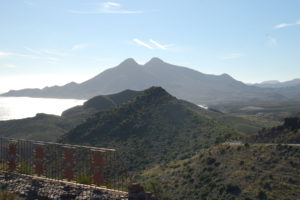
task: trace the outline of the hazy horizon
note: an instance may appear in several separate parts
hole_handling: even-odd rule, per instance
[[[98,73],[89,75],[81,75],[83,76],[77,75],[68,75],[46,74],[42,74],[27,76],[21,76],[7,77],[4,79],[0,79],[0,94],[3,93],[7,92],[10,90],[16,90],[28,88],[37,88],[41,89],[45,87],[57,86],[61,86],[71,82],[81,83],[85,81],[90,79],[106,70],[118,66],[116,65],[117,66],[112,66]],[[259,82],[244,82],[243,80],[239,80],[234,77],[230,74],[228,75],[232,76],[235,80],[241,81],[246,84],[250,84],[261,83],[267,81],[274,81],[270,79]],[[300,77],[300,76],[292,79],[284,80],[277,80],[275,81],[283,82],[292,80]],[[137,61],[139,65],[143,65],[148,62],[142,63]],[[212,74],[215,75],[220,75],[225,73],[226,72],[219,74]],[[194,69],[187,66],[181,66],[183,67],[187,67],[191,69]],[[176,63],[169,63],[172,64],[176,65]],[[12,86],[12,89],[7,87]],[[120,63],[122,62],[121,60]]]

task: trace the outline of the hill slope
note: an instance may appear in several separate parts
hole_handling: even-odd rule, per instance
[[[49,115],[45,114],[38,114],[34,117],[30,118],[16,120],[0,121],[0,136],[13,137],[11,138],[27,139],[47,141],[55,141],[62,135],[66,133],[96,113],[102,111],[108,110],[116,106],[128,101],[138,95],[141,92],[135,91],[127,90],[117,94],[97,96],[87,101],[81,106],[77,106],[69,109],[63,112],[62,116]]]
[[[146,189],[153,191],[162,199],[176,200],[183,199],[195,200],[208,199],[239,199],[243,200],[248,199],[257,199],[261,200],[272,199],[300,199],[300,163],[299,159],[300,155],[300,147],[273,145],[274,146],[258,145],[225,145],[221,144],[201,152],[192,158],[181,161],[170,163],[162,168],[158,166],[152,169],[145,171],[140,178],[146,186]]]
[[[164,163],[176,159],[183,159],[191,156],[201,149],[220,142],[224,141],[229,138],[236,138],[242,136],[233,129],[219,123],[207,115],[195,111],[181,101],[172,96],[160,87],[153,87],[146,90],[131,101],[105,112],[100,112],[62,137],[60,141],[65,143],[90,145],[103,147],[116,148],[122,155],[130,171],[138,171],[158,163]]]
[[[294,144],[300,144],[300,118],[298,117],[288,117],[290,118],[286,118],[283,125],[271,128],[261,130],[259,133],[254,135],[249,138],[249,141],[259,143],[273,143]]]
[[[65,120],[58,116],[52,115],[42,114],[38,114],[34,117],[16,120],[0,121],[0,136],[8,137],[12,138],[21,139],[26,139],[46,141],[54,141],[60,136],[64,134],[73,128],[71,124],[68,120]]]
[[[227,74],[217,75],[209,75],[184,67],[173,65],[165,62],[157,58],[153,58],[144,65],[140,65],[132,59],[127,59],[117,66],[113,68],[106,70],[93,78],[79,84],[73,82],[60,87],[56,86],[52,87],[47,87],[43,89],[27,89],[16,91],[10,91],[2,96],[19,96],[42,97],[67,98],[75,98],[88,99],[101,94],[107,94],[116,93],[127,89],[138,90],[143,90],[153,86],[160,86],[166,89],[169,93],[178,98],[187,100],[199,104],[209,104],[244,101],[272,100],[285,99],[288,97],[269,89],[265,89],[247,85],[234,79]]]

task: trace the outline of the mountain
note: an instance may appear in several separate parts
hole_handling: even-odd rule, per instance
[[[103,95],[97,96],[87,101],[81,106],[77,106],[69,109],[63,112],[62,116],[58,116],[45,114],[38,114],[34,117],[30,118],[16,120],[0,121],[0,136],[22,139],[27,139],[47,141],[55,141],[61,136],[85,121],[87,119],[95,114],[95,113],[108,110],[123,103],[128,101],[136,96],[142,92],[127,90],[124,91],[116,94],[108,95]]]
[[[218,122],[207,115],[203,113],[195,111],[190,105],[183,101],[177,99],[169,94],[163,89],[159,87],[153,87],[144,91],[139,95],[130,101],[108,111],[98,113],[68,133],[62,136],[59,142],[74,144],[80,144],[112,148],[116,148],[120,153],[130,171],[138,171],[158,163],[164,163],[176,159],[183,159],[192,156],[201,149],[208,147],[216,143],[222,142],[228,139],[239,138],[243,135],[231,128]]]
[[[263,88],[283,88],[296,86],[300,87],[300,78],[296,79],[295,79],[288,81],[282,82],[275,80],[270,81],[266,81],[259,83],[253,85]]]
[[[300,168],[300,147],[282,145],[236,144],[232,145],[226,144],[220,144],[200,152],[192,158],[168,163],[163,167],[158,165],[151,169],[144,171],[138,179],[144,183],[146,189],[154,193],[159,199],[168,200],[176,200],[187,199],[191,200],[212,199],[244,200],[251,199],[263,200],[272,199],[300,199],[300,176],[299,172]]]
[[[40,97],[63,98],[73,98],[88,99],[101,94],[110,94],[119,92],[127,89],[136,90],[143,90],[153,86],[160,86],[166,89],[172,95],[180,99],[184,99],[197,104],[204,104],[209,105],[219,103],[245,101],[250,102],[262,100],[282,100],[288,98],[272,90],[247,85],[234,79],[230,76],[226,74],[218,75],[209,75],[184,67],[173,65],[165,62],[158,58],[152,58],[150,61],[143,65],[138,64],[136,61],[130,58],[125,60],[117,66],[104,71],[91,79],[79,84],[73,82],[62,86],[47,87],[43,89],[26,89],[14,91],[13,90],[1,95],[4,96],[21,96]]]

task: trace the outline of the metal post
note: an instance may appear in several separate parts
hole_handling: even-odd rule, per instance
[[[12,171],[16,170],[16,165],[17,149],[16,142],[12,141],[13,142],[9,143],[8,152],[8,167],[10,171]]]
[[[34,152],[35,166],[35,173],[39,176],[43,175],[44,173],[44,159],[45,157],[44,146],[45,145],[41,144],[36,143],[35,146]]]
[[[73,162],[75,161],[74,157],[75,149],[76,148],[72,147],[67,146],[69,147],[64,147],[64,158],[63,156],[64,164],[64,169],[63,175],[64,173],[64,178],[68,180],[72,180],[74,177],[74,173],[73,168],[75,163]]]
[[[105,162],[103,155],[101,155],[105,152],[101,150],[92,150],[93,154],[92,164],[93,178],[93,183],[99,186],[105,184],[104,175],[103,177]]]

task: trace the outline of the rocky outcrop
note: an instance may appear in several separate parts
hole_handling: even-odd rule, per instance
[[[128,200],[158,200],[154,197],[153,197],[151,193],[145,191],[144,188],[144,187],[137,183],[133,184],[128,187]]]

